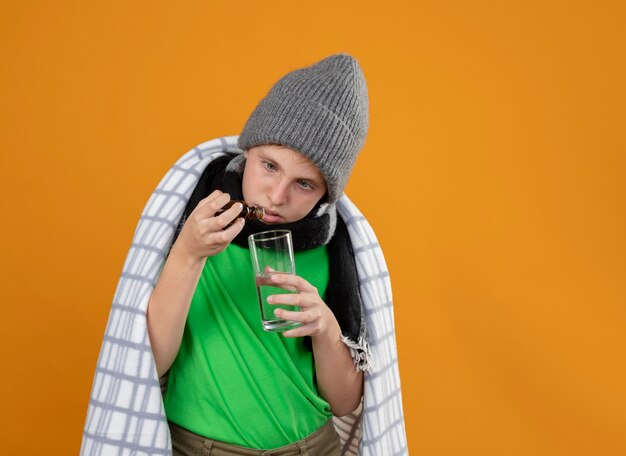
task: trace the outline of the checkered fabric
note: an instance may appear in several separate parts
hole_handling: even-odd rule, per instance
[[[204,169],[210,161],[227,153],[242,153],[237,147],[237,136],[229,136],[206,142],[192,149],[178,160],[165,176],[151,196],[141,216],[117,287],[97,364],[81,447],[81,455],[99,456],[106,455],[171,455],[171,442],[163,405],[160,384],[151,350],[146,323],[147,304],[169,250],[175,231],[188,199]],[[365,372],[364,398],[358,410],[342,418],[334,418],[334,424],[342,440],[344,455],[389,456],[408,454],[404,425],[395,337],[392,299],[389,276],[381,249],[369,224],[344,194],[338,203],[338,212],[346,223],[353,246],[370,339],[374,367],[371,373]]]

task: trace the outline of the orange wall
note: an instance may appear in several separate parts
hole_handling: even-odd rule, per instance
[[[194,1],[2,2],[0,9],[0,135],[2,143],[2,272],[0,334],[2,410],[0,417],[3,453],[16,454],[23,445],[42,445],[50,455],[77,454],[96,360],[114,290],[139,215],[149,195],[169,166],[191,147],[210,138],[238,132],[255,104],[281,74],[337,51],[349,51],[360,59],[370,85],[372,130],[347,191],[376,229],[391,269],[407,431],[412,455],[502,455],[569,456],[626,454],[626,368],[626,259],[625,10],[624,1],[430,2],[246,1]]]

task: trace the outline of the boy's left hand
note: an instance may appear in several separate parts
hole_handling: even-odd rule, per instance
[[[301,322],[302,326],[283,332],[284,337],[301,337],[306,336],[317,337],[323,335],[340,337],[341,331],[338,323],[334,315],[319,295],[317,288],[301,277],[288,274],[272,274],[271,278],[272,282],[279,287],[294,289],[299,293],[270,295],[267,299],[268,303],[286,305],[299,306],[302,311],[290,311],[278,308],[274,313],[277,317],[287,320]]]

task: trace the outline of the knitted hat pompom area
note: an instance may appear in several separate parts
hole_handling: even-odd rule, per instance
[[[308,157],[319,169],[326,180],[328,191],[328,203],[334,203],[341,197],[357,157],[365,142],[369,123],[369,106],[367,86],[363,72],[358,62],[349,54],[334,54],[308,67],[295,70],[282,77],[256,107],[243,129],[238,141],[239,148],[246,150],[259,145],[276,144],[289,147]]]

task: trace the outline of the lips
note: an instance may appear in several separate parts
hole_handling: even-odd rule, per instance
[[[282,221],[283,217],[278,213],[264,208],[264,215],[262,221],[266,223],[277,223]]]

